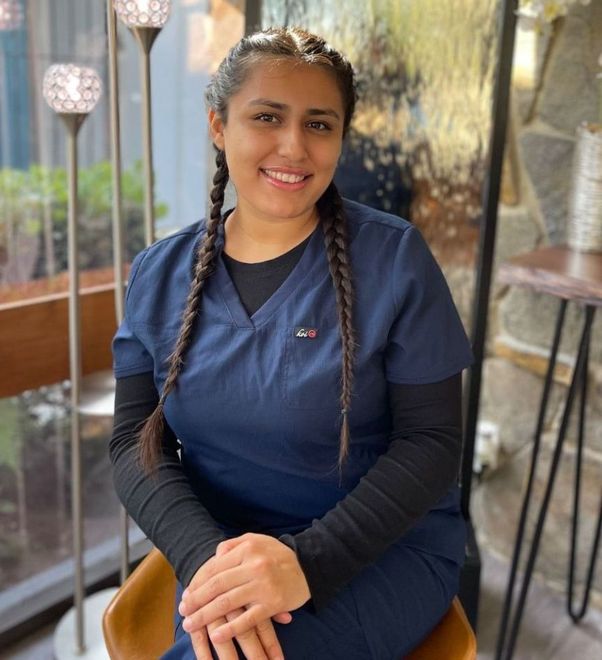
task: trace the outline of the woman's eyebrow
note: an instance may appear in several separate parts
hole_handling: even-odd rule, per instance
[[[259,98],[249,102],[249,106],[255,106],[259,105],[263,106],[267,106],[280,111],[286,111],[290,109],[290,106],[269,99]],[[307,114],[312,116],[323,115],[331,116],[339,120],[340,118],[339,114],[334,109],[326,108],[311,108],[307,110]]]

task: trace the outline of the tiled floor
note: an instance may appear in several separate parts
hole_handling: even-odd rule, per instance
[[[534,583],[530,592],[514,660],[597,660],[602,657],[602,612],[591,608],[583,623],[578,626],[573,625],[565,612],[565,602],[563,596],[544,586]],[[505,581],[508,568],[506,563],[499,560],[482,550],[483,563],[478,634],[479,660],[493,660]],[[0,653],[0,660],[52,660],[52,635],[54,627],[50,626],[25,641]]]

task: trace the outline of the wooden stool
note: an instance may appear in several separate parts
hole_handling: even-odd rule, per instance
[[[153,549],[124,583],[107,608],[103,618],[103,633],[111,660],[147,660],[160,657],[174,642],[174,612],[176,580],[172,567],[157,549]],[[408,656],[406,660],[476,660],[476,639],[459,602],[456,597],[446,615],[423,643]]]

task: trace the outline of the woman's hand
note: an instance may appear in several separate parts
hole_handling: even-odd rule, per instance
[[[276,539],[266,535],[248,533],[219,544],[215,555],[199,569],[184,592],[179,610],[185,618],[183,628],[190,633],[200,630],[239,608],[247,608],[244,613],[209,630],[212,642],[219,644],[244,634],[262,625],[272,617],[285,624],[286,612],[296,609],[308,601],[311,595],[304,575],[293,550]]]
[[[242,635],[237,636],[237,641],[246,658],[250,660],[283,660],[284,656],[271,621],[267,620],[263,625]],[[213,630],[243,614],[245,610],[241,608],[230,613],[225,617],[221,617],[206,627],[190,634],[196,660],[213,660],[207,633],[211,634]],[[238,660],[238,654],[233,641],[213,644],[219,660]]]

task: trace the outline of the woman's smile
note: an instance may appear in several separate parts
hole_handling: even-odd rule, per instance
[[[342,147],[344,112],[342,97],[334,76],[327,68],[283,60],[268,59],[254,66],[241,88],[229,100],[226,122],[214,112],[209,115],[212,138],[217,147],[225,152],[230,177],[237,192],[236,219],[250,227],[284,222],[302,225],[315,215],[315,205],[332,180]]]
[[[282,169],[260,168],[261,173],[265,176],[270,183],[280,189],[293,191],[298,190],[304,187],[312,175],[308,173],[300,173],[297,171]]]

